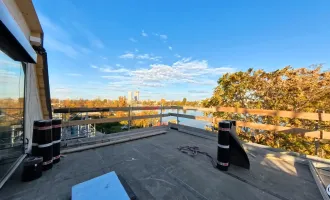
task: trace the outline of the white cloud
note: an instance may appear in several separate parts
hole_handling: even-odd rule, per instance
[[[128,80],[131,78],[123,75],[111,75],[109,76],[101,76],[102,78],[107,79],[111,79],[112,80],[113,79],[124,80]]]
[[[178,58],[180,58],[182,57],[178,54],[173,55]]]
[[[191,60],[191,58],[184,58],[176,62],[171,65],[159,64],[153,64],[149,66],[152,68],[134,70],[130,73],[133,79],[133,80],[137,80],[145,84],[145,83],[159,85],[169,84],[176,83],[185,83],[203,85],[215,85],[217,84],[215,80],[209,80],[206,76],[210,76],[223,74],[229,72],[233,72],[234,70],[233,68],[225,67],[214,68],[210,68],[206,60]]]
[[[90,65],[91,68],[97,69],[99,67],[95,65]]]
[[[167,47],[170,48],[168,49],[172,51],[172,46]]]
[[[194,89],[187,92],[188,93],[192,93],[200,95],[202,94],[206,95],[210,94],[205,91],[198,89],[198,85],[212,86],[212,87],[217,85],[216,79],[218,78],[218,75],[229,72],[233,72],[235,69],[228,67],[220,67],[214,68],[209,66],[207,60],[193,60],[190,58],[183,58],[174,63],[170,65],[162,64],[153,64],[149,67],[132,70],[125,68],[116,68],[116,69],[109,67],[98,67],[102,72],[115,73],[115,75],[105,75],[100,77],[112,81],[108,84],[109,88],[120,89],[122,90],[132,88],[132,89],[141,88],[157,88],[164,87],[176,84],[192,84],[197,86]],[[150,55],[147,56],[143,54],[144,55],[136,55],[135,58],[140,59],[150,59]],[[210,77],[214,76],[214,81]]]
[[[101,72],[114,73],[125,73],[129,72],[129,70],[124,68],[114,69],[110,67],[106,67],[108,68],[99,68]]]
[[[138,42],[137,40],[131,37],[132,38],[129,38],[130,41],[135,43]]]
[[[8,60],[3,59],[3,61],[1,58],[0,63],[1,68],[2,66],[7,67],[20,67],[23,65],[19,62]]]
[[[158,61],[163,57],[159,56],[155,56],[151,54],[144,54],[136,55],[132,53],[126,53],[120,56],[119,57],[119,58],[126,59],[133,59],[135,58],[141,60],[147,60]]]
[[[167,40],[168,36],[167,38],[167,35],[163,34],[161,34],[159,35],[160,39],[165,40]]]
[[[119,58],[126,59],[132,59],[136,56],[132,53],[127,53],[125,54],[124,54],[120,56],[119,57]]]
[[[104,60],[108,60],[108,58],[104,56],[100,56],[100,58]]]
[[[91,31],[85,27],[84,26],[83,24],[75,21],[71,23],[74,28],[85,37],[86,37],[89,42],[91,47],[99,48],[100,49],[104,48],[104,45],[101,39],[100,39]]]
[[[46,36],[44,42],[46,47],[52,50],[60,52],[72,58],[76,58],[77,57],[79,53],[78,52],[74,47],[67,43],[62,42],[59,40],[55,39],[50,36]]]
[[[139,52],[140,51],[136,48],[135,47],[135,52]]]
[[[146,37],[148,36],[147,32],[146,34],[144,30],[143,29],[141,35],[145,37]]]
[[[82,76],[82,74],[76,73],[68,73],[64,75],[76,77],[81,76]]]
[[[116,66],[116,67],[120,67],[123,66],[117,63]]]
[[[162,40],[167,40],[168,38],[168,36],[164,34],[154,33],[152,33],[153,35],[158,37]]]
[[[146,60],[150,60],[157,61],[161,59],[163,57],[158,56],[154,56],[150,54],[140,54],[142,55],[138,55],[137,54],[136,59]]]

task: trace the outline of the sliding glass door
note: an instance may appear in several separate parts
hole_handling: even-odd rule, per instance
[[[24,148],[24,130],[23,126],[24,118],[24,82],[25,75],[23,66],[21,62],[14,61],[8,56],[0,50],[0,180],[7,172],[15,161],[23,154]]]

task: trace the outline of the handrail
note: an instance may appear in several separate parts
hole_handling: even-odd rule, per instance
[[[177,106],[144,106],[142,107],[110,107],[92,108],[62,108],[54,109],[53,112],[56,113],[68,113],[87,112],[105,112],[122,111],[127,111],[125,112],[132,110],[130,111],[143,110],[151,110],[170,109],[176,109],[179,107]]]
[[[154,115],[146,115],[140,116],[122,117],[115,117],[107,118],[95,119],[83,120],[79,120],[67,121],[62,123],[62,127],[74,126],[78,125],[95,124],[105,123],[114,122],[119,122],[124,121],[141,119],[152,118],[166,117],[171,116],[168,114],[158,114]]]
[[[312,131],[305,129],[301,128],[289,127],[280,126],[265,124],[261,124],[250,122],[236,121],[237,126],[242,127],[248,127],[254,129],[264,130],[271,131],[283,132],[286,133],[299,134],[307,137],[320,138],[320,131]],[[189,119],[193,119],[198,120],[210,122],[218,122],[225,119],[217,118],[213,118],[205,117],[190,115],[173,113],[169,113],[170,116],[175,116]],[[323,138],[321,139],[330,139],[330,132],[324,131],[323,134]]]
[[[290,118],[304,119],[313,120],[319,120],[321,116],[322,121],[330,121],[330,114],[322,113],[299,112],[291,111],[275,110],[253,109],[242,108],[228,107],[217,107],[205,108],[201,107],[183,106],[144,106],[140,107],[115,107],[93,108],[62,108],[54,109],[54,113],[66,113],[89,112],[102,112],[125,111],[129,111],[131,108],[131,111],[142,110],[149,110],[172,109],[196,110],[207,112],[227,112],[234,113],[247,114],[263,116],[283,117]]]
[[[267,116],[293,118],[303,119],[314,120],[319,120],[320,114],[320,113],[299,112],[292,111],[274,110],[254,109],[241,108],[229,107],[219,107],[203,108],[199,107],[183,106],[183,110],[197,110],[207,112],[227,112],[234,113],[247,114],[263,116]],[[322,121],[330,121],[330,114],[321,113],[322,117]]]
[[[224,112],[244,114],[264,116],[272,116],[303,119],[314,120],[318,120],[319,122],[330,121],[330,114],[326,114],[322,112],[315,113],[273,110],[251,109],[242,108],[226,107],[215,107],[207,108],[187,106],[145,106],[141,107],[116,107],[94,108],[64,108],[54,109],[54,113],[64,113],[87,112],[100,112],[125,111],[129,112],[139,110],[151,110],[170,109],[197,110],[207,112]],[[179,117],[210,122],[214,124],[223,119],[213,117],[199,116],[190,115],[175,113],[170,113],[166,114],[162,114],[150,115],[138,116],[116,117],[105,118],[101,119],[79,120],[73,121],[63,122],[63,127],[79,125],[104,123],[125,121],[129,121],[138,119],[155,118],[171,116]],[[283,132],[297,134],[301,134],[305,136],[324,139],[330,139],[330,133],[323,130],[316,130],[312,131],[301,128],[280,126],[276,125],[264,124],[249,122],[237,121],[237,125],[241,127],[248,127],[253,129],[257,129],[271,131]]]

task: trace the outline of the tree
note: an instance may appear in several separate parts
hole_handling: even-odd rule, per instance
[[[162,106],[163,105],[164,106],[166,102],[166,100],[162,98],[160,102]]]
[[[237,107],[255,109],[280,110],[285,110],[301,112],[315,112],[319,109],[323,110],[328,113],[330,112],[330,71],[322,70],[322,65],[315,65],[308,68],[301,68],[295,69],[290,66],[271,72],[267,72],[263,70],[257,70],[249,69],[245,72],[238,72],[224,75],[218,79],[218,85],[214,90],[212,97],[202,101],[202,105],[206,107],[216,106]],[[279,143],[281,143],[281,147],[290,150],[308,154],[313,153],[313,146],[308,144],[313,138],[306,138],[295,135],[262,131],[245,128],[237,130],[245,132],[239,136],[244,139],[275,147],[279,147]],[[244,114],[226,113],[216,112],[214,116],[224,119],[230,119],[258,123],[279,125],[293,127],[297,127],[314,130],[316,125],[316,121],[310,120],[294,119],[266,116],[260,116]],[[330,158],[330,145],[327,150]],[[324,126],[329,126],[328,121]]]
[[[182,105],[185,106],[187,101],[188,100],[184,97],[182,101]]]

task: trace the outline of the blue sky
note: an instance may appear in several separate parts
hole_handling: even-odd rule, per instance
[[[182,0],[148,1],[76,0],[59,0],[55,1],[33,0],[45,34],[45,47],[48,53],[50,77],[51,96],[59,98],[106,98],[115,99],[119,96],[126,96],[128,91],[140,90],[141,99],[181,99],[185,96],[189,100],[197,100],[211,96],[217,80],[224,73],[245,70],[251,67],[271,71],[290,65],[296,68],[308,66],[312,64],[324,63],[327,70],[330,57],[330,1],[293,0],[261,1],[186,1]]]

